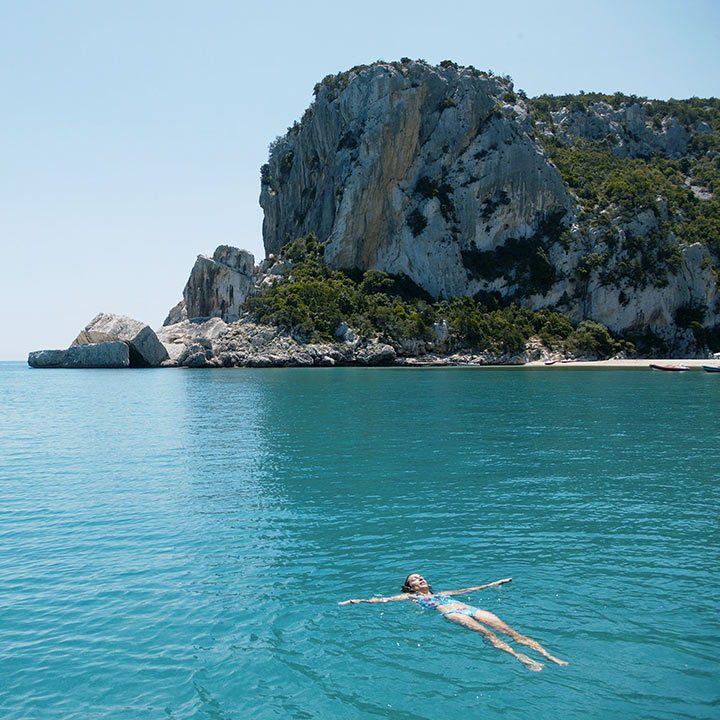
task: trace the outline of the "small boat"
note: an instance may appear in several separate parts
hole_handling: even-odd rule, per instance
[[[549,359],[544,362],[545,366],[549,366],[554,364],[558,361],[554,359]]]
[[[706,371],[707,372],[716,373],[720,373],[720,366],[702,365],[702,369]]]
[[[650,364],[649,367],[654,370],[667,371],[686,371],[691,370],[689,366],[683,364],[677,365],[668,365]]]

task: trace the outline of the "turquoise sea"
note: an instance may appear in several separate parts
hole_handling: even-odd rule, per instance
[[[9,720],[204,718],[415,718],[653,719],[720,718],[720,535],[720,378],[697,370],[682,374],[617,369],[541,368],[193,370],[31,370],[21,363],[1,363],[0,385],[0,717]],[[395,594],[409,571],[424,573],[438,591],[513,577],[513,583],[471,594],[469,601],[493,612],[571,664],[534,673],[470,632],[410,603],[337,606],[345,598]]]

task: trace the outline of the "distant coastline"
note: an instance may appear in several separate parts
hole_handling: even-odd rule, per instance
[[[571,369],[623,369],[650,370],[652,364],[663,365],[685,365],[692,371],[700,371],[704,365],[720,366],[720,360],[713,359],[681,358],[615,358],[603,360],[573,360],[559,361],[549,364],[544,360],[535,360],[524,363],[459,362],[439,358],[435,360],[408,362],[396,362],[374,365],[364,365],[357,363],[333,366],[360,368],[366,367],[379,368],[405,368],[409,369],[446,368],[477,368],[494,369],[505,368],[554,370]],[[298,365],[246,365],[225,367],[219,366],[205,366],[205,369],[284,369],[302,367]],[[9,365],[27,365],[27,360],[0,360],[0,364]],[[166,366],[161,369],[172,367],[176,369],[198,369],[184,366]],[[84,368],[88,369],[125,369],[123,368]]]
[[[541,367],[549,369],[564,368],[625,368],[650,369],[650,364],[669,365],[684,365],[692,369],[701,369],[703,365],[720,365],[720,361],[711,359],[683,358],[614,358],[605,360],[575,360],[567,362],[559,362],[552,365],[547,365],[542,361],[531,361],[522,366],[533,368]]]

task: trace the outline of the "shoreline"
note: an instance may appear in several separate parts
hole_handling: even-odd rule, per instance
[[[650,364],[663,365],[685,365],[691,370],[699,370],[705,365],[720,367],[720,359],[648,358],[616,358],[604,360],[575,360],[557,361],[548,365],[544,359],[521,363],[456,362],[436,359],[428,361],[416,359],[401,361],[399,357],[396,362],[375,364],[349,363],[339,364],[331,367],[409,368],[482,368],[491,369],[506,368],[529,369],[571,369],[575,368],[588,369],[651,369]],[[227,366],[207,365],[201,368],[189,368],[185,366],[161,366],[155,369],[281,369],[303,367],[303,366],[280,364],[270,364],[268,365],[243,365]],[[27,360],[0,360],[5,364],[27,364]],[[103,368],[107,369],[127,369],[125,368]]]
[[[28,364],[34,368],[108,368],[171,367],[206,368],[252,367],[256,368],[372,366],[401,367],[497,367],[554,368],[558,367],[593,368],[648,368],[652,365],[685,365],[688,369],[719,362],[720,357],[686,359],[674,357],[591,359],[592,355],[570,359],[543,345],[539,338],[530,338],[519,352],[464,349],[449,353],[447,337],[440,338],[436,346],[424,340],[398,340],[381,336],[371,338],[359,337],[346,326],[336,340],[308,342],[281,327],[262,325],[246,319],[229,324],[217,317],[195,321],[185,320],[160,328],[156,334],[150,327],[128,317],[100,313],[84,328],[70,347],[64,350],[42,350],[29,353]]]
[[[692,369],[701,369],[703,365],[720,365],[720,360],[710,359],[655,358],[644,358],[640,359],[634,358],[619,359],[614,358],[606,360],[576,360],[565,362],[560,361],[548,366],[541,360],[528,362],[521,367],[530,368],[536,368],[540,367],[549,369],[578,367],[587,368],[631,368],[650,369],[650,364],[665,365],[684,365]]]

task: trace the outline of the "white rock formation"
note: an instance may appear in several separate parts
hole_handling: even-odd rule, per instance
[[[219,317],[228,322],[236,321],[240,315],[240,307],[254,290],[254,256],[247,251],[224,245],[216,248],[212,259],[199,255],[183,291],[186,317],[190,319],[214,317]],[[175,306],[165,322],[182,320],[182,310]]]
[[[172,308],[170,310],[162,326],[173,325],[182,322],[188,319],[187,313],[187,309],[185,305],[185,301],[181,300]]]
[[[667,285],[659,286],[651,284],[638,288],[604,283],[597,273],[593,274],[589,283],[585,301],[584,316],[604,324],[613,332],[649,330],[665,341],[673,353],[682,358],[691,354],[695,345],[691,332],[676,325],[676,314],[682,307],[705,308],[709,326],[717,322],[716,310],[720,298],[707,248],[698,243],[681,248],[681,265],[678,273],[667,275]]]
[[[689,134],[676,118],[672,117],[665,118],[657,128],[651,121],[643,105],[639,102],[616,109],[604,102],[590,104],[588,110],[573,110],[571,106],[552,113],[555,134],[568,141],[575,137],[582,137],[594,140],[612,139],[616,144],[615,153],[622,157],[647,157],[654,153],[659,152],[675,159],[682,157],[687,151],[690,138]]]
[[[73,342],[72,346],[100,343],[110,341],[124,341],[129,347],[130,366],[156,367],[169,358],[167,352],[150,326],[126,316],[106,313],[100,313],[89,322]]]
[[[130,366],[129,346],[126,342],[115,341],[90,344],[76,345],[64,350],[42,350],[29,353],[28,363],[31,367],[40,368],[125,368]]]
[[[493,249],[510,238],[532,237],[545,219],[564,215],[573,205],[557,170],[549,163],[541,146],[536,141],[525,109],[512,94],[510,81],[451,65],[433,68],[419,61],[403,64],[376,64],[323,82],[307,118],[277,142],[263,171],[260,203],[265,211],[263,234],[266,253],[276,253],[287,241],[313,231],[326,246],[325,261],[334,268],[375,269],[407,276],[435,297],[470,294],[487,289],[486,281],[466,271],[463,252]]]
[[[183,360],[187,357],[187,348],[198,345],[206,349],[211,348],[213,342],[223,335],[229,326],[220,317],[215,317],[203,322],[191,321],[186,319],[175,324],[165,325],[157,331],[157,336],[164,346],[169,357],[165,364],[172,365],[183,364]]]
[[[692,333],[678,325],[677,313],[686,308],[702,311],[705,328],[720,326],[720,306],[715,273],[719,262],[703,248],[683,245],[669,229],[677,219],[667,197],[639,206],[636,214],[612,203],[594,218],[568,190],[534,134],[538,130],[571,146],[583,138],[599,141],[620,158],[645,158],[658,153],[676,160],[690,151],[691,131],[677,117],[656,115],[651,101],[572,103],[550,114],[547,122],[532,123],[523,97],[513,92],[511,81],[445,62],[440,67],[409,61],[362,66],[327,78],[316,86],[316,99],[301,120],[273,143],[268,163],[261,170],[261,205],[264,211],[263,238],[269,259],[289,241],[313,232],[324,246],[324,259],[332,268],[382,271],[408,277],[435,298],[468,295],[487,300],[515,301],[534,309],[552,307],[568,314],[577,322],[588,318],[604,323],[614,331],[640,335],[650,332],[664,340],[670,352],[685,353],[693,344]],[[701,202],[712,198],[712,193],[688,180],[688,188]],[[258,285],[261,290],[275,282],[268,266]],[[695,129],[700,134],[715,132],[706,122]]]

